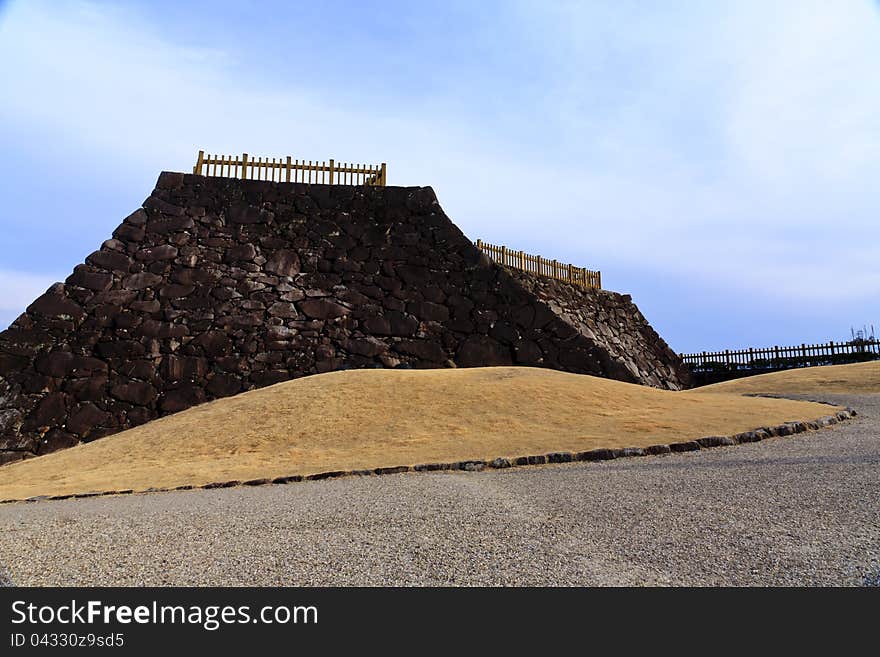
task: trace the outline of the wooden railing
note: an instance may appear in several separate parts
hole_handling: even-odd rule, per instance
[[[486,243],[478,239],[475,244],[482,252],[486,254],[494,261],[505,266],[514,268],[563,281],[588,289],[601,289],[601,272],[578,267],[543,258],[539,255],[533,255],[527,254],[522,251],[513,251],[504,246],[499,246]]]
[[[853,362],[880,358],[880,339],[858,339],[840,343],[831,342],[820,344],[802,344],[798,346],[775,346],[771,348],[732,350],[680,354],[682,361],[694,370],[701,371],[717,369],[776,369]]]
[[[255,158],[246,154],[231,156],[206,154],[200,150],[192,173],[197,175],[216,176],[279,182],[294,182],[324,184],[386,186],[387,181],[386,164],[374,165],[339,163],[332,159],[325,161],[319,161],[292,159],[289,155],[285,158]]]

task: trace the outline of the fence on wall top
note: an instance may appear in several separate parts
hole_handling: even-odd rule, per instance
[[[707,352],[683,353],[679,355],[683,362],[698,370],[713,369],[721,366],[734,369],[768,367],[787,367],[810,363],[854,362],[853,355],[864,359],[880,358],[880,340],[873,337],[866,339],[855,339],[845,342],[814,344],[803,343],[799,346],[778,346],[763,348],[753,348]]]
[[[328,161],[319,161],[292,159],[289,155],[285,158],[256,158],[246,154],[231,156],[206,154],[200,150],[192,172],[197,175],[216,176],[279,182],[293,182],[325,184],[387,186],[386,163],[374,165],[339,163],[332,159]]]
[[[566,264],[543,258],[539,255],[532,255],[509,249],[505,246],[499,246],[487,243],[478,239],[475,244],[484,253],[496,262],[505,266],[514,268],[570,283],[586,289],[601,289],[601,272]]]

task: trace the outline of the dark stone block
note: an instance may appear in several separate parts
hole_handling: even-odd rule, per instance
[[[615,450],[604,448],[603,448],[580,452],[574,454],[574,460],[579,461],[596,461],[611,460],[617,458],[618,454]]]
[[[206,388],[206,392],[213,397],[227,397],[236,394],[242,390],[242,384],[240,378],[234,375],[225,373],[216,373],[208,382]]]
[[[251,261],[256,257],[256,250],[252,244],[247,243],[233,246],[226,250],[225,259],[226,262]]]
[[[423,360],[438,363],[444,362],[447,358],[446,353],[440,345],[434,341],[422,340],[403,340],[394,344],[394,349],[399,352],[404,354],[413,355]]]
[[[482,471],[486,466],[486,462],[478,460],[469,460],[467,461],[462,461],[455,464],[453,469],[458,469],[460,470],[473,472]]]
[[[37,356],[34,360],[34,369],[38,372],[45,375],[56,378],[62,378],[70,374],[73,369],[74,363],[74,355],[68,352],[55,351],[48,353],[43,353]]]
[[[347,475],[348,473],[344,471],[329,471],[331,472],[326,472],[309,475],[303,478],[307,480],[313,481],[330,479],[342,477]]]
[[[30,360],[27,356],[9,354],[0,352],[0,376],[5,376],[10,373],[24,369],[30,364]]]
[[[301,265],[299,257],[295,251],[288,249],[283,249],[277,251],[270,256],[264,267],[265,271],[281,276],[293,276],[297,274],[301,271]]]
[[[92,430],[106,422],[110,418],[109,414],[101,410],[92,403],[86,402],[80,404],[74,409],[69,418],[66,425],[68,430],[74,434],[83,437],[87,437]]]
[[[736,441],[732,438],[725,436],[709,436],[700,438],[696,441],[701,448],[706,448],[735,445]]]
[[[232,481],[218,482],[214,482],[202,485],[201,488],[204,489],[214,489],[235,487],[241,485],[241,481],[237,480],[230,480]]]
[[[278,317],[286,319],[292,318],[296,318],[300,315],[294,304],[290,302],[276,302],[269,307],[267,311],[268,314],[273,317]]]
[[[179,216],[184,215],[186,209],[172,204],[164,200],[159,196],[154,193],[142,204],[145,210],[170,216]]]
[[[132,261],[126,254],[113,250],[107,249],[103,249],[93,253],[87,257],[86,262],[95,267],[116,272],[127,273],[131,267]]]
[[[67,415],[67,394],[60,392],[54,392],[46,395],[38,404],[33,412],[28,419],[28,424],[34,427],[51,427],[64,425]]]
[[[395,466],[391,467],[382,467],[374,469],[373,472],[378,475],[397,474],[411,471],[410,466]]]
[[[111,342],[103,342],[96,345],[96,351],[102,358],[109,359],[114,358],[127,360],[144,356],[145,352],[144,346],[139,342],[131,340],[119,340]]]
[[[351,312],[348,308],[330,300],[321,298],[312,298],[297,302],[299,308],[308,318],[324,320],[340,317]]]
[[[166,216],[162,216],[148,222],[146,229],[147,233],[151,235],[163,237],[173,233],[192,230],[195,224],[192,218],[188,216],[176,216],[172,217]]]
[[[243,481],[241,485],[248,486],[260,486],[270,484],[274,481],[267,478],[257,478],[259,479],[254,479]]]
[[[471,367],[513,365],[511,349],[486,336],[477,335],[468,337],[463,341],[456,354],[455,361],[459,367]]]
[[[165,391],[160,398],[159,404],[160,410],[164,413],[175,413],[199,404],[206,402],[207,398],[203,389],[195,385],[190,385],[171,390]]]
[[[364,330],[369,333],[376,335],[384,336],[391,335],[391,326],[390,322],[387,318],[379,316],[372,316],[374,317],[369,317],[363,321]]]
[[[284,484],[303,481],[303,476],[299,475],[293,475],[291,476],[283,476],[274,478],[271,483],[276,484]]]
[[[106,375],[92,375],[87,378],[83,378],[68,380],[64,386],[64,390],[73,397],[80,401],[99,401],[105,398],[108,379]]]
[[[447,307],[439,304],[428,301],[421,301],[419,302],[412,302],[407,305],[408,311],[412,314],[424,321],[430,321],[443,322],[449,319],[449,311]]]
[[[682,442],[672,443],[668,446],[672,452],[680,453],[681,452],[698,451],[700,448],[700,444],[696,441],[686,441]]]
[[[164,260],[171,260],[177,257],[178,253],[178,249],[172,245],[166,244],[156,246],[143,248],[134,255],[136,259],[147,263]]]
[[[157,395],[155,388],[149,383],[137,381],[132,381],[127,383],[120,383],[111,387],[110,394],[116,398],[137,405],[147,405],[151,403],[156,399]]]
[[[81,266],[76,268],[73,274],[66,279],[66,283],[71,286],[79,286],[93,291],[102,292],[108,290],[111,286],[113,282],[113,278],[112,274],[101,272],[94,272],[85,267]]]
[[[42,455],[46,454],[77,445],[79,441],[76,436],[59,429],[51,429],[40,441],[37,450],[37,455]]]
[[[374,338],[353,338],[345,340],[342,344],[342,348],[351,353],[369,357],[374,357],[380,354],[385,353],[388,349],[388,344]]]
[[[113,237],[118,240],[125,243],[134,242],[142,242],[145,236],[145,229],[141,226],[135,226],[127,224],[121,224],[113,233]]]
[[[148,216],[146,212],[143,208],[139,208],[123,219],[123,224],[131,226],[140,227],[145,226],[148,220]]]
[[[257,387],[263,387],[289,380],[291,377],[290,373],[286,370],[268,370],[260,372],[256,372],[251,375],[251,379]]]
[[[81,306],[70,299],[60,294],[56,287],[42,295],[27,308],[27,312],[57,318],[70,318],[76,321],[80,321],[85,314]]]
[[[160,299],[177,299],[186,297],[192,293],[195,289],[194,285],[171,284],[167,284],[159,288]]]
[[[163,281],[162,276],[148,272],[141,272],[143,273],[133,274],[124,278],[121,285],[127,290],[141,290],[154,287]]]
[[[183,186],[184,182],[184,173],[168,172],[162,172],[159,177],[156,184],[157,188],[167,190],[176,190]]]

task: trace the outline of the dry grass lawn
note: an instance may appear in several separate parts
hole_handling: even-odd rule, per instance
[[[694,393],[724,393],[747,394],[751,393],[782,394],[800,393],[804,394],[817,393],[863,394],[868,393],[880,393],[880,360],[862,363],[805,368],[765,374],[715,384],[695,389]]]
[[[163,487],[330,471],[535,454],[676,442],[708,435],[729,434],[786,421],[813,419],[829,414],[830,407],[806,402],[742,397],[736,394],[666,391],[594,377],[533,368],[491,368],[426,370],[359,370],[328,373],[279,384],[199,406],[97,441],[0,468],[0,499],[96,491]]]

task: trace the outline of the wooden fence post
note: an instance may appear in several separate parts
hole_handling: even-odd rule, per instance
[[[242,178],[247,179],[248,154],[243,152],[242,161]]]
[[[287,156],[286,159],[286,182],[291,182],[291,167],[292,169],[291,160],[291,156]]]
[[[329,184],[334,184],[334,173],[335,161],[332,157],[329,161]]]
[[[387,176],[386,162],[381,163],[380,180],[380,186],[387,186],[387,181],[386,174]]]
[[[193,173],[196,175],[201,175],[202,164],[204,157],[204,150],[199,150],[196,164],[193,168]]]

